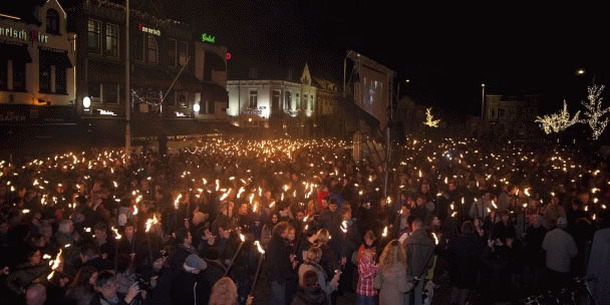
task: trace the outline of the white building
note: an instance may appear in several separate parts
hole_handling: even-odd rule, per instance
[[[17,124],[61,120],[62,115],[58,113],[58,106],[66,106],[64,110],[70,110],[74,108],[75,98],[75,33],[66,33],[66,13],[57,0],[49,0],[40,6],[33,7],[31,16],[16,16],[5,14],[0,10],[0,74],[0,124]]]
[[[227,115],[231,117],[236,125],[243,127],[269,127],[269,118],[301,118],[305,119],[314,117],[316,101],[316,87],[312,86],[312,80],[307,63],[298,82],[276,79],[256,79],[256,73],[251,71],[250,76],[255,79],[243,80],[228,80],[227,87],[229,98],[229,106],[227,110]]]

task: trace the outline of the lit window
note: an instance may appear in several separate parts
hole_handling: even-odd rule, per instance
[[[150,63],[154,63],[154,64],[158,63],[158,45],[156,39],[151,35],[147,35],[147,62]]]
[[[100,40],[101,42],[101,22],[94,20],[89,19],[88,22],[88,48],[89,52],[96,53],[101,53]]]
[[[119,55],[118,50],[119,50],[118,46],[119,40],[119,29],[118,25],[110,24],[106,24],[106,29],[105,50],[105,54],[109,56],[116,57],[120,56]]]
[[[252,108],[257,108],[257,91],[256,89],[252,89],[250,90],[249,99],[249,107]]]
[[[187,57],[188,51],[188,43],[184,41],[181,41],[179,45],[178,52],[178,64],[181,66],[185,64],[186,64]]]

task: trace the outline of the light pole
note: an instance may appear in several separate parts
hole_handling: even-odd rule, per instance
[[[482,89],[481,96],[481,135],[483,132],[485,121],[485,83],[482,83],[481,86],[481,91]]]
[[[125,32],[125,110],[126,112],[125,117],[126,121],[125,134],[125,153],[128,157],[131,149],[131,142],[130,119],[131,106],[130,95],[130,59],[129,36],[130,8],[130,4],[129,0],[126,0]]]

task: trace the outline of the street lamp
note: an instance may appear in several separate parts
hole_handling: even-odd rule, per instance
[[[91,100],[89,96],[85,96],[82,101],[82,104],[85,110],[88,110],[91,106]]]
[[[481,86],[481,125],[480,130],[481,128],[481,135],[483,130],[485,121],[485,83],[482,83]]]

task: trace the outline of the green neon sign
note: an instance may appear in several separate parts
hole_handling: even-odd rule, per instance
[[[210,34],[204,33],[201,36],[201,40],[202,42],[215,43],[215,36],[214,36]]]

